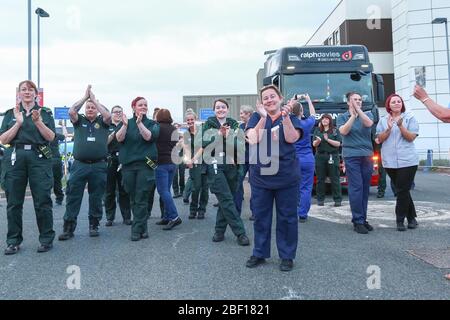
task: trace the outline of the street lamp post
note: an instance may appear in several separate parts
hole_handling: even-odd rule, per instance
[[[40,8],[39,8],[34,12],[37,14],[38,18],[38,58],[37,62],[38,66],[37,73],[37,84],[39,89],[41,88],[40,85],[40,18],[47,18],[51,16],[44,10]]]
[[[31,20],[32,15],[31,10],[31,0],[28,0],[28,80],[32,81],[32,38],[31,31],[32,33]]]
[[[449,88],[449,95],[450,93],[450,49],[449,40],[448,23],[448,19],[446,18],[437,18],[432,21],[432,24],[445,24],[446,37],[447,53],[447,60],[448,70]]]

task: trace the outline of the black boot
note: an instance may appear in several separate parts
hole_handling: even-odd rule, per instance
[[[92,237],[97,237],[99,236],[99,232],[98,229],[99,223],[98,219],[89,217],[90,224],[89,229],[89,236]]]
[[[66,241],[74,237],[74,232],[76,227],[76,223],[74,222],[72,222],[64,221],[63,232],[58,238],[59,241]]]

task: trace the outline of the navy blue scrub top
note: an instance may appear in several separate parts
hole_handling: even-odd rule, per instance
[[[313,153],[312,145],[311,140],[311,133],[316,123],[315,115],[301,120],[300,121],[301,126],[304,132],[304,136],[295,144],[297,156],[302,163],[314,163],[315,159]]]
[[[248,165],[249,163],[249,145],[247,141],[245,144],[245,164]],[[243,123],[238,127],[245,132],[246,128],[246,124],[244,123]]]
[[[286,142],[284,135],[282,120],[281,116],[273,122],[269,115],[266,121],[266,137],[267,151],[261,152],[262,158],[261,160],[259,148],[265,143],[262,141],[255,146],[250,146],[250,183],[256,187],[268,189],[283,189],[299,183],[300,177],[300,171],[297,160],[296,153],[295,144],[290,144]],[[261,118],[258,113],[254,113],[250,119],[247,126],[247,130],[255,128]],[[261,168],[268,168],[276,166],[279,162],[279,169],[277,173],[273,175],[261,175]],[[294,127],[301,132],[300,140],[304,134],[299,119],[293,115],[289,115]],[[273,132],[274,127],[278,129],[276,134],[279,140],[279,150],[271,150]],[[269,161],[271,156],[273,161]]]

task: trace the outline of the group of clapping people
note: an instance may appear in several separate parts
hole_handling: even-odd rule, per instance
[[[113,107],[112,115],[96,98],[89,85],[83,98],[70,109],[70,116],[75,129],[74,161],[66,193],[66,210],[61,241],[73,239],[86,183],[89,191],[89,235],[96,238],[103,210],[101,201],[105,200],[107,215],[107,225],[111,226],[115,213],[115,187],[119,187],[119,204],[125,224],[131,224],[131,241],[138,241],[149,238],[148,223],[155,190],[160,194],[162,219],[157,223],[165,230],[171,230],[182,223],[170,190],[177,165],[184,164],[188,168],[192,184],[192,190],[189,219],[204,219],[210,191],[219,199],[215,229],[212,241],[223,242],[228,225],[241,246],[251,245],[242,219],[243,181],[248,171],[251,190],[250,207],[254,224],[254,251],[245,265],[250,268],[257,267],[270,257],[270,244],[274,201],[276,205],[276,221],[277,247],[281,261],[280,270],[292,271],[298,243],[298,222],[305,222],[310,208],[314,174],[316,172],[318,180],[317,192],[318,206],[324,206],[326,176],[331,178],[335,206],[341,206],[342,199],[340,185],[340,147],[342,152],[349,184],[349,197],[355,232],[366,234],[374,229],[367,221],[368,196],[373,167],[372,159],[373,151],[372,134],[373,114],[362,111],[362,97],[355,91],[347,95],[349,110],[338,117],[336,128],[330,115],[323,115],[316,129],[315,109],[308,94],[297,96],[284,103],[284,98],[276,86],[271,85],[260,89],[260,101],[255,112],[250,106],[241,109],[241,124],[228,116],[230,107],[227,101],[218,98],[212,107],[216,115],[202,124],[197,124],[197,116],[191,109],[184,115],[188,128],[181,141],[169,110],[161,109],[153,115],[153,119],[148,118],[148,102],[144,97],[138,97],[132,101],[133,117],[128,119],[120,106]],[[8,204],[8,230],[6,255],[18,253],[22,240],[22,211],[25,187],[29,180],[38,221],[41,243],[37,252],[47,252],[52,248],[54,237],[50,190],[51,172],[44,147],[55,138],[54,121],[50,110],[39,108],[35,102],[37,91],[33,82],[25,81],[19,85],[19,98],[16,107],[7,112],[0,133],[0,141],[10,146],[5,153],[2,184],[6,192]],[[394,183],[397,193],[397,228],[401,231],[407,230],[403,223],[407,218],[409,230],[417,227],[416,214],[410,191],[419,161],[413,144],[420,130],[413,114],[407,112],[402,97],[393,94],[386,101],[387,115],[380,120],[377,127],[377,141],[382,144],[383,165]],[[302,99],[308,103],[310,117],[304,117]],[[24,169],[37,168],[41,172],[23,174]],[[108,185],[110,197],[103,198]],[[78,113],[85,105],[85,114]],[[421,100],[425,103],[431,100],[427,97]]]

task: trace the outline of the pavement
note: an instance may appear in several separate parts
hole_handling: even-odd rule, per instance
[[[164,231],[156,224],[160,206],[155,205],[155,212],[149,222],[150,239],[134,243],[130,242],[130,227],[121,224],[121,218],[113,228],[105,228],[103,220],[99,238],[88,238],[87,194],[84,199],[75,238],[65,243],[55,241],[55,248],[47,254],[37,254],[38,234],[31,198],[27,198],[24,208],[24,241],[20,253],[14,256],[0,255],[0,299],[58,299],[77,300],[81,299],[194,300],[307,300],[350,299],[367,300],[390,299],[450,299],[450,282],[443,277],[450,269],[438,268],[432,259],[427,261],[412,253],[431,253],[442,256],[450,247],[450,176],[444,173],[420,173],[416,177],[416,190],[412,193],[418,209],[420,228],[402,233],[395,230],[395,199],[389,189],[384,199],[376,199],[376,188],[372,188],[369,209],[369,220],[376,230],[368,235],[359,235],[352,231],[348,201],[340,208],[334,208],[329,196],[325,207],[319,209],[314,199],[308,223],[299,225],[299,248],[294,270],[289,273],[281,273],[273,229],[272,258],[264,265],[256,269],[246,269],[245,263],[252,253],[252,247],[240,247],[229,229],[223,243],[212,243],[215,220],[214,195],[210,200],[206,220],[188,220],[188,207],[179,199],[175,200],[184,223],[171,231]],[[0,199],[0,239],[6,239],[6,202]],[[249,236],[253,240],[253,229],[249,214],[247,189],[243,217]],[[54,206],[55,232],[61,233],[64,207]]]

